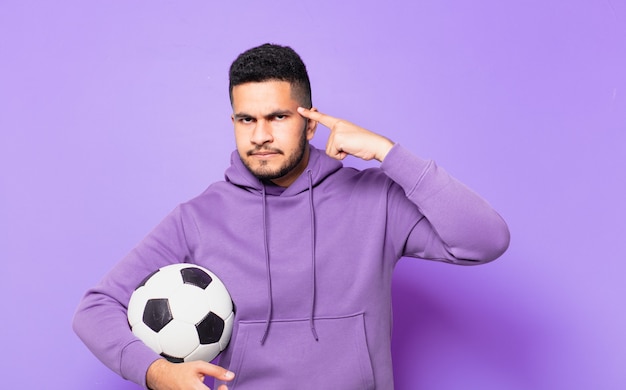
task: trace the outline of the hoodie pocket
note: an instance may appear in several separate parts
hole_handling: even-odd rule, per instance
[[[319,337],[317,342],[312,333],[308,319],[298,320],[272,320],[267,339],[261,345],[261,341],[265,328],[265,321],[240,321],[229,369],[236,373],[235,381],[229,384],[229,389],[239,390],[256,389],[312,389],[331,388],[362,390],[375,388],[373,371],[366,340],[363,313],[351,316],[315,319],[315,326]]]

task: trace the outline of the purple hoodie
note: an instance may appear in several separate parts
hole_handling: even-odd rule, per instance
[[[126,306],[133,289],[145,276],[161,266],[177,262],[197,263],[213,271],[227,286],[237,307],[236,319],[230,345],[221,355],[219,364],[237,374],[228,387],[235,390],[262,389],[316,389],[329,387],[359,390],[393,388],[391,353],[391,280],[395,263],[404,256],[471,265],[490,261],[500,256],[509,244],[509,232],[505,222],[484,200],[431,162],[416,156],[396,144],[379,167],[361,171],[346,167],[312,147],[307,169],[290,187],[284,188],[262,183],[248,171],[234,151],[225,181],[214,183],[199,196],[177,207],[93,289],[89,290],[79,305],[74,321],[74,329],[95,355],[121,376],[144,386],[147,368],[160,357],[131,334],[126,318]]]

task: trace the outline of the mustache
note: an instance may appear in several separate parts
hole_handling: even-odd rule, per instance
[[[279,149],[270,147],[257,147],[249,151],[246,153],[248,157],[249,156],[260,153],[275,153],[279,154],[284,155],[283,151]]]

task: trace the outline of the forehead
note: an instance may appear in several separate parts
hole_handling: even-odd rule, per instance
[[[293,107],[295,111],[299,104],[292,93],[292,88],[290,83],[286,81],[271,80],[262,82],[251,82],[238,85],[233,87],[232,92],[232,103],[234,112],[240,112],[273,110],[281,108]]]

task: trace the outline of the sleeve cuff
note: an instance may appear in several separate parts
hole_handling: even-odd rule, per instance
[[[149,366],[155,361],[161,358],[161,356],[154,352],[139,340],[136,340],[127,345],[122,351],[120,365],[120,372],[122,377],[133,382],[141,385],[147,390],[146,376]]]

